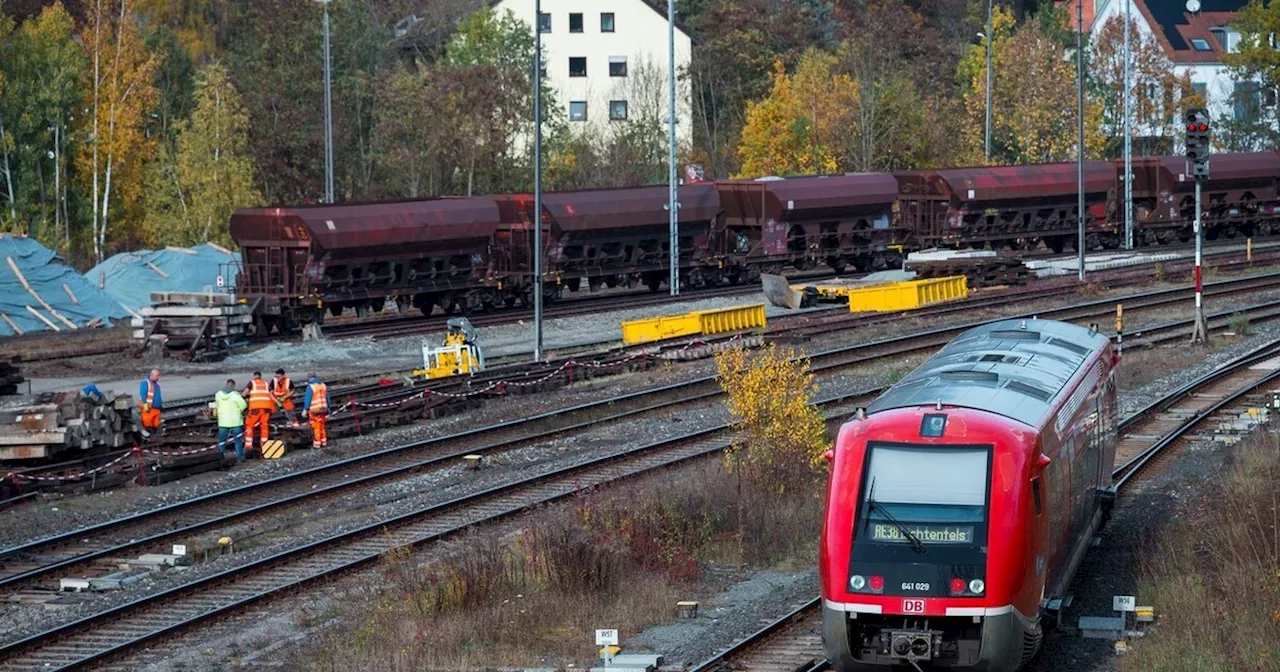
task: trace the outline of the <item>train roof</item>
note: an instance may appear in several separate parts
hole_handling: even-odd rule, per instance
[[[365,248],[382,245],[390,247],[409,244],[423,244],[463,238],[487,238],[500,227],[501,217],[498,201],[493,197],[485,197],[439,198],[362,203],[240,209],[231,216],[230,227],[232,238],[238,242],[282,240],[309,237],[326,249]]]
[[[940,404],[983,410],[1038,428],[1045,422],[1058,397],[1064,394],[1068,383],[1094,352],[1099,350],[1109,341],[1105,335],[1071,324],[1055,320],[999,320],[966,331],[894,385],[866,408],[868,414],[902,408]]]
[[[600,189],[545,193],[542,199],[543,207],[561,229],[571,231],[595,229],[616,229],[659,224],[666,225],[669,220],[668,207],[669,196],[667,185]],[[709,182],[680,186],[678,214],[681,222],[708,221],[715,218],[719,211],[719,203],[714,185]]]
[[[978,202],[1034,199],[1077,194],[1079,188],[1077,163],[1066,163],[956,168],[916,171],[902,171],[894,174],[903,193],[931,193],[950,197],[962,202]],[[1085,191],[1089,193],[1107,192],[1115,177],[1113,164],[1105,161],[1089,161],[1084,164]]]
[[[1263,187],[1274,188],[1274,182],[1280,174],[1280,152],[1266,151],[1249,153],[1212,154],[1209,159],[1210,176],[1204,186],[1207,189],[1222,188],[1222,183],[1254,183]],[[1133,157],[1135,177],[1133,189],[1143,192],[1194,192],[1194,180],[1187,178],[1187,159],[1182,156]],[[1115,159],[1116,175],[1123,175],[1123,159]],[[1261,193],[1254,193],[1256,197],[1261,198]],[[1262,193],[1272,193],[1267,188]]]

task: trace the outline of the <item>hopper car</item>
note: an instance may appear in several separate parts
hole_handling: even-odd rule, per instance
[[[821,539],[819,568],[823,606],[823,642],[829,662],[840,672],[900,669],[942,669],[1014,672],[1030,662],[1094,535],[1105,519],[1114,495],[1111,480],[1118,418],[1113,373],[1117,361],[1108,338],[1091,329],[1061,322],[1035,319],[998,321],[964,332],[843,425],[832,453]]]
[[[838,272],[898,267],[907,252],[932,248],[988,248],[1016,252],[1041,247],[1057,252],[1075,248],[1079,223],[1076,163],[697,182],[679,187],[679,275],[682,288],[756,282],[761,274],[826,266]],[[470,313],[532,303],[533,200],[529,193],[384,202],[244,209],[231,216],[231,234],[242,251],[236,292],[254,307],[258,330],[287,332],[330,315],[379,311],[391,300],[401,309]],[[658,292],[669,278],[669,218],[665,186],[546,193],[542,207],[544,300],[554,301],[569,292],[642,286]],[[1207,240],[1280,233],[1280,152],[1213,155],[1210,179],[1203,184],[1203,222]],[[1158,245],[1191,239],[1194,189],[1181,156],[1135,158],[1133,184],[1135,244]],[[1119,248],[1123,235],[1123,162],[1087,162],[1084,167],[1086,248]]]

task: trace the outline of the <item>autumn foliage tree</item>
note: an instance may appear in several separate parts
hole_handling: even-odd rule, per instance
[[[1280,35],[1280,3],[1265,3],[1260,0],[1252,0],[1239,12],[1232,26],[1241,34],[1237,52],[1224,54],[1224,60],[1233,79],[1246,84],[1230,94],[1229,111],[1215,120],[1215,145],[1221,151],[1255,151],[1276,148],[1280,143],[1280,66],[1280,51],[1273,46],[1276,35]],[[1219,91],[1209,95],[1219,95]]]
[[[153,81],[156,57],[145,49],[134,16],[129,13],[127,0],[96,0],[88,9],[88,21],[80,39],[90,62],[84,97],[90,103],[88,119],[82,121],[82,132],[88,133],[89,141],[81,146],[77,159],[83,178],[91,181],[91,236],[94,259],[100,262],[105,255],[107,235],[114,214],[120,214],[126,227],[134,226],[141,218],[135,208],[142,194],[143,167],[152,154],[153,142],[144,136],[145,114],[156,102],[157,94]]]
[[[1063,45],[1052,38],[1037,16],[1015,27],[1012,12],[996,7],[994,14],[993,66],[991,164],[1012,165],[1066,161],[1077,156],[1076,77],[1074,63],[1065,61]],[[984,42],[973,47],[958,69],[967,84],[962,96],[966,122],[963,134],[970,164],[985,164],[986,71]],[[1106,142],[1099,130],[1101,108],[1095,101],[1085,100],[1085,152],[1087,157],[1099,157]]]
[[[1131,24],[1131,113],[1130,118],[1132,131],[1137,137],[1134,147],[1137,154],[1170,153],[1174,150],[1174,139],[1181,128],[1181,110],[1199,106],[1205,99],[1193,93],[1189,72],[1178,77],[1169,58],[1151,35],[1139,29],[1135,19]],[[1122,15],[1115,15],[1093,32],[1089,61],[1095,94],[1101,104],[1101,131],[1107,139],[1106,156],[1111,157],[1120,156],[1123,147],[1124,109],[1124,20]]]
[[[778,176],[831,173],[837,171],[858,99],[858,86],[849,75],[838,72],[836,56],[817,49],[811,49],[802,56],[793,75],[787,72],[781,61],[776,61],[773,87],[767,98],[748,104],[739,152],[742,163],[740,177]]]
[[[230,81],[226,69],[216,60],[201,69],[197,82],[195,108],[191,118],[178,121],[176,150],[171,156],[169,148],[162,148],[149,180],[151,196],[145,229],[151,245],[195,245],[208,241],[231,245],[227,223],[235,209],[261,204],[262,198],[253,181],[254,169],[248,147],[248,118],[239,93]]]
[[[742,446],[732,453],[733,463],[748,480],[768,491],[782,493],[802,483],[819,463],[828,445],[823,417],[811,400],[816,389],[807,358],[802,358],[793,350],[770,344],[754,352],[742,347],[721,351],[715,358],[719,382],[727,397],[727,406],[742,437]]]

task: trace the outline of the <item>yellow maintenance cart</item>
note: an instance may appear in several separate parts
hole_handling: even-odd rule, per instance
[[[415,376],[421,375],[428,379],[434,379],[477,372],[485,369],[483,353],[477,342],[475,331],[467,319],[462,317],[448,319],[445,340],[443,346],[433,346],[427,343],[422,343],[423,368],[413,372]]]

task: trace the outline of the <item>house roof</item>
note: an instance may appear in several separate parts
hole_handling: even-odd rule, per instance
[[[1248,0],[1201,0],[1201,10],[1194,14],[1186,11],[1185,3],[1180,0],[1133,0],[1135,6],[1151,28],[1158,42],[1166,51],[1175,63],[1216,63],[1222,61],[1228,45],[1220,44],[1212,28],[1230,25],[1238,11],[1248,4]],[[1204,40],[1210,49],[1206,50],[1195,49],[1193,42],[1197,40]]]

